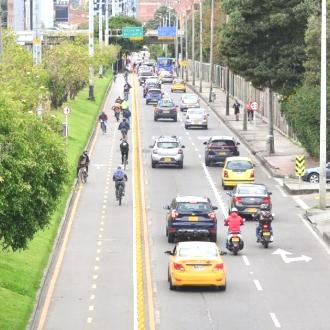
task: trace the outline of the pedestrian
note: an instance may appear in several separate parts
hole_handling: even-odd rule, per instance
[[[251,102],[252,104],[251,100],[250,102],[246,104],[246,108],[248,116],[248,121],[253,121],[254,117],[253,119],[254,115],[254,112],[251,106]]]
[[[241,106],[237,99],[236,99],[233,105],[234,112],[236,119],[236,121],[239,121],[239,117],[240,107]]]
[[[131,113],[131,112],[128,108],[127,108],[123,110],[123,118],[125,118],[129,124],[130,121]]]

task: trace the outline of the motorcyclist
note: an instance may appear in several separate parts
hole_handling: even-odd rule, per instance
[[[121,104],[121,106],[122,110],[127,109],[129,108],[129,104],[127,100],[123,100]]]
[[[131,111],[127,108],[128,109],[123,109],[123,119],[124,117],[127,121],[129,123],[131,115]]]
[[[231,210],[230,214],[224,222],[224,225],[228,227],[227,244],[230,244],[230,239],[231,239],[233,235],[232,234],[236,232],[241,239],[240,231],[241,233],[240,226],[244,224],[244,219],[238,215],[238,211],[237,208],[233,207]]]
[[[119,120],[121,111],[122,111],[121,104],[116,102],[112,108],[112,109],[114,112],[115,117],[118,123]]]
[[[118,130],[120,130],[123,136],[123,139],[125,139],[128,131],[130,128],[130,126],[126,119],[127,118],[123,118],[122,122],[119,125]]]
[[[118,96],[115,101],[115,103],[117,103],[121,104],[123,101],[120,96]]]
[[[263,225],[268,225],[268,228],[271,235],[270,240],[272,243],[273,239],[273,232],[272,228],[271,223],[273,220],[273,216],[271,212],[266,210],[262,210],[262,208],[254,217],[254,219],[258,221],[258,224],[256,228],[256,232],[257,242],[260,242],[260,233]]]
[[[88,167],[90,160],[89,156],[88,155],[86,149],[80,156],[78,161],[77,172],[76,170],[76,175],[78,178],[78,174],[80,169],[85,167],[87,175],[88,173]]]
[[[107,127],[107,123],[108,117],[104,111],[102,111],[102,112],[99,116],[98,118],[102,129],[102,124],[103,124],[105,128],[104,131],[106,132]]]
[[[124,86],[124,99],[127,100],[128,100],[129,90],[130,92],[131,86],[127,81]]]
[[[115,183],[115,188],[116,198],[118,201],[118,191],[119,185],[122,185],[123,187],[123,196],[125,193],[125,180],[126,182],[128,180],[127,176],[123,170],[121,166],[118,166],[116,170],[113,175],[113,180]]]
[[[126,154],[126,160],[128,161],[129,145],[126,139],[122,139],[122,142],[120,144],[120,148],[122,159],[122,165],[124,162],[124,157]]]

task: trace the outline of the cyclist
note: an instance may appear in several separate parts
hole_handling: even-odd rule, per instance
[[[127,100],[128,100],[129,92],[131,88],[131,86],[127,81],[124,86],[124,99]]]
[[[112,108],[113,112],[114,110],[114,115],[118,123],[120,117],[121,109],[122,111],[121,104],[119,103],[115,103],[113,107]]]
[[[115,186],[116,200],[118,200],[118,191],[119,185],[122,185],[123,187],[123,196],[125,193],[125,181],[129,180],[128,179],[127,176],[123,170],[121,166],[118,166],[116,170],[113,175],[113,181],[115,182]]]
[[[101,111],[103,112],[99,115],[99,119],[98,117],[100,124],[102,130],[103,128],[104,133],[106,133],[107,127],[107,123],[108,117],[104,111]]]
[[[131,112],[128,108],[126,109],[124,109],[123,112],[123,118],[125,118],[129,124],[130,121],[131,113]]]
[[[120,144],[120,148],[122,159],[122,164],[124,164],[124,157],[126,154],[126,160],[128,161],[129,145],[126,139],[122,139]]]
[[[88,155],[86,149],[80,156],[78,162],[77,170],[76,175],[78,178],[78,174],[80,169],[85,167],[87,175],[88,175],[88,167],[90,160],[89,156]]]
[[[124,117],[122,121],[119,125],[118,130],[120,130],[122,134],[122,138],[125,139],[127,135],[128,130],[130,129],[130,125],[129,124]]]

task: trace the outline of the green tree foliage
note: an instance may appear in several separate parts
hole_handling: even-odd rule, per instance
[[[154,18],[146,24],[145,28],[148,29],[155,30],[159,27],[164,26],[168,26],[168,20],[170,16],[171,26],[175,25],[176,15],[176,14],[175,10],[170,8],[166,6],[160,6],[156,11],[154,15]]]
[[[5,249],[10,248],[14,250],[26,248],[28,242],[38,230],[45,228],[67,175],[66,155],[64,150],[63,141],[45,122],[30,114],[18,111],[9,107],[3,97],[0,101],[0,217],[0,245]]]
[[[302,81],[304,73],[303,62],[305,58],[305,49],[304,34],[306,29],[309,12],[308,4],[303,0],[222,0],[222,7],[229,16],[229,20],[221,30],[220,52],[224,56],[230,68],[236,73],[251,81],[255,87],[260,88],[268,87],[283,94],[288,94]]]
[[[143,46],[143,41],[132,41],[128,39],[111,37],[110,39],[109,37],[110,43],[114,44],[119,45],[123,54],[128,54],[132,52],[141,50]],[[109,28],[112,29],[122,29],[123,27],[130,26],[134,27],[135,26],[142,26],[141,22],[140,22],[133,17],[127,16],[114,16],[109,19]]]
[[[159,57],[161,57],[165,56],[165,51],[164,53],[162,45],[158,45],[156,44],[154,45],[150,45],[148,48],[148,50],[150,54],[151,58],[156,59]]]

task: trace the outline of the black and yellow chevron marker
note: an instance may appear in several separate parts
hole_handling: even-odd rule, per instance
[[[295,172],[296,176],[302,176],[304,174],[305,170],[305,156],[301,155],[303,156],[296,156],[295,167]]]

